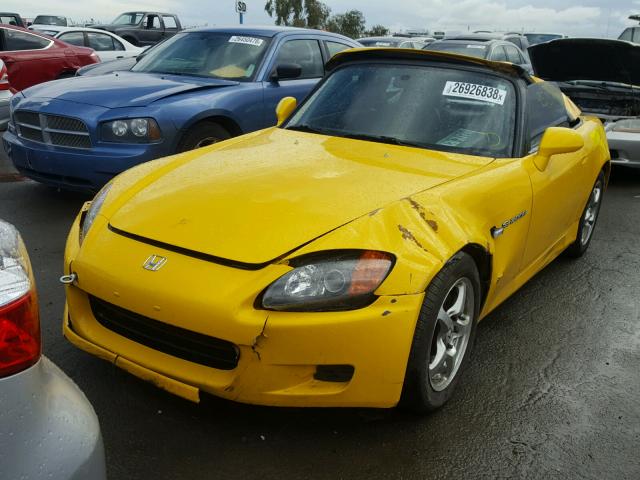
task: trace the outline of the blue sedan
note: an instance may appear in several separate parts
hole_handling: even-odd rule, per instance
[[[198,29],[180,33],[142,55],[132,69],[99,76],[79,77],[42,84],[15,95],[11,103],[11,119],[4,137],[5,148],[16,167],[23,175],[58,188],[94,192],[117,174],[142,162],[208,145],[235,136],[271,126],[276,123],[275,108],[281,97],[292,96],[302,101],[324,74],[324,63],[335,53],[360,44],[343,36],[314,30],[279,27],[235,27]]]

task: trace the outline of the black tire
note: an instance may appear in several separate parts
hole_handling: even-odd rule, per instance
[[[399,407],[418,413],[428,413],[441,407],[450,399],[469,360],[475,339],[481,296],[481,289],[478,269],[473,259],[467,253],[459,252],[449,261],[435,277],[427,289],[425,299],[420,312],[415,331],[405,377],[404,384]],[[434,358],[437,348],[437,329],[441,328],[437,317],[441,306],[445,306],[453,290],[464,279],[465,284],[473,289],[473,301],[469,300],[468,311],[473,313],[470,323],[466,344],[461,352],[461,359],[449,378],[449,383],[435,390],[431,377],[429,367]]]
[[[580,223],[576,238],[572,244],[565,250],[565,254],[569,257],[574,258],[579,258],[586,252],[591,242],[596,225],[605,191],[605,173],[601,171],[594,184],[588,199],[580,217]],[[587,223],[587,216],[590,209],[593,215],[593,219],[591,223],[590,231],[586,235],[584,231],[588,228]],[[599,192],[599,197],[595,206],[594,212],[592,202],[597,189]],[[582,236],[586,236],[586,239]]]
[[[192,127],[182,138],[177,148],[177,153],[185,152],[196,148],[200,148],[206,146],[231,138],[231,134],[222,126],[214,122],[201,122]]]

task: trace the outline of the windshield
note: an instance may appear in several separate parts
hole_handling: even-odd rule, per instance
[[[111,24],[120,25],[137,25],[141,20],[144,14],[140,12],[131,12],[122,14],[115,19]]]
[[[528,33],[524,35],[527,39],[530,46],[550,41],[556,39],[563,38],[563,36],[559,34],[542,34]]]
[[[486,58],[488,50],[487,46],[483,45],[458,43],[436,42],[437,43],[432,43],[423,48],[424,50],[435,51],[441,51],[474,57],[481,58]]]
[[[191,32],[176,35],[150,51],[135,65],[132,71],[151,73],[161,73],[228,79],[242,81],[251,81],[268,47],[268,38],[249,36],[240,36],[226,33],[206,32]]]
[[[66,26],[67,24],[65,17],[55,16],[46,16],[37,16],[34,21],[33,24],[47,25]]]
[[[285,128],[347,138],[352,138],[483,156],[506,157],[511,154],[513,144],[516,100],[514,85],[499,76],[449,68],[379,64],[345,66],[333,73],[288,122]]]

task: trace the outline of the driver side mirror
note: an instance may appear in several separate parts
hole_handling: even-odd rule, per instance
[[[302,68],[300,65],[292,63],[285,63],[283,64],[278,64],[271,74],[270,80],[274,82],[281,80],[291,79],[295,79],[300,77],[302,73]]]
[[[277,126],[280,126],[291,114],[295,110],[297,106],[297,100],[293,97],[285,97],[281,99],[276,108]]]
[[[558,127],[550,127],[544,133],[539,147],[538,152],[534,158],[534,163],[540,172],[546,170],[550,159],[554,155],[571,153],[576,152],[584,147],[584,140],[580,134],[570,128]]]

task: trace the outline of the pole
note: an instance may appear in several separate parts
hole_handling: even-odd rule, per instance
[[[241,12],[239,12],[239,22],[242,26],[243,22],[243,13]]]

